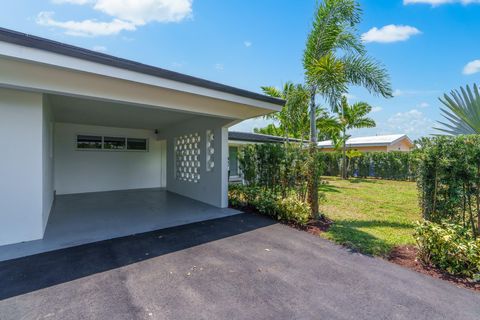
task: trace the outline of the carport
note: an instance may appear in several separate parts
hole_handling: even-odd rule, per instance
[[[284,101],[236,88],[40,38],[0,29],[0,140],[4,153],[0,159],[0,175],[6,183],[0,184],[0,252],[37,252],[135,233],[229,215],[235,212],[227,209],[228,165],[228,127],[244,119],[264,115],[280,109]]]
[[[171,227],[195,222],[224,217],[240,213],[234,209],[226,208],[219,208],[167,191],[163,188],[141,189],[63,195],[57,196],[49,218],[43,239],[36,240],[2,246],[0,248],[0,261],[11,259],[73,246]]]

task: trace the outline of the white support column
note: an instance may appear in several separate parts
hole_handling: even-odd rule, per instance
[[[0,144],[1,148],[0,169],[0,245],[43,238],[43,165],[42,161],[43,147],[43,121],[42,94],[5,89],[0,89]]]
[[[221,200],[220,198],[221,207],[224,208],[228,207],[228,127],[222,127],[218,129],[219,132],[218,136],[219,146],[218,161],[217,165],[220,170],[220,176],[219,178],[221,182],[221,188],[220,192]]]

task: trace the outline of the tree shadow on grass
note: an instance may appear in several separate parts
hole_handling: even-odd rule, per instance
[[[380,181],[375,179],[359,178],[349,178],[347,181],[351,183],[366,183],[375,184],[379,182]]]
[[[332,185],[327,182],[328,183],[324,183],[320,184],[319,189],[319,191],[324,192],[336,193],[340,193],[341,191],[339,187]]]
[[[328,238],[347,247],[356,252],[368,255],[387,256],[393,248],[393,244],[372,235],[360,229],[363,228],[369,228],[382,227],[380,228],[412,229],[413,225],[408,223],[390,222],[374,220],[365,221],[349,220],[342,220],[334,222],[328,231]]]

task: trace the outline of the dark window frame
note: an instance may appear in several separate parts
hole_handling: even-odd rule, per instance
[[[95,135],[82,134],[78,134],[76,137],[76,146],[78,150],[102,150],[103,148],[103,136]],[[88,147],[89,144],[94,144],[92,143],[96,143],[97,147]],[[88,142],[87,141],[89,137],[91,142]],[[85,144],[85,147],[81,146]]]
[[[121,151],[125,150],[127,146],[125,137],[105,136],[103,136],[103,149],[106,150],[110,150]]]
[[[149,150],[149,140],[146,138],[128,138],[127,136],[126,141],[126,150],[129,151],[145,151],[145,152]],[[129,145],[129,141],[131,141],[132,142],[136,140],[136,142],[142,141],[145,145],[144,148],[138,149],[140,148],[131,148]]]
[[[77,151],[98,151],[121,152],[149,152],[149,138],[139,138],[122,136],[108,135],[86,134],[76,134],[75,143],[75,147]],[[84,138],[96,138],[97,142],[97,147],[82,147],[80,144],[82,136]],[[120,141],[124,141],[123,148],[105,147],[105,140],[107,144],[110,139],[113,143],[115,140]],[[138,148],[130,147],[129,149],[128,143],[129,139],[132,143],[132,140],[144,145],[144,148]]]

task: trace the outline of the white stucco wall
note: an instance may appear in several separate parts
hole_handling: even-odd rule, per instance
[[[0,167],[0,245],[24,241],[39,239],[43,237],[43,196],[42,135],[43,129],[42,93],[30,93],[6,89],[0,89],[0,144],[1,148]]]
[[[42,124],[42,176],[43,180],[42,184],[43,188],[42,193],[42,199],[43,203],[42,210],[42,226],[44,231],[46,227],[54,199],[54,179],[53,175],[54,163],[54,147],[53,143],[54,133],[54,120],[52,112],[52,109],[47,96],[43,94]]]
[[[180,126],[172,126],[163,131],[167,139],[167,190],[173,192],[210,204],[214,206],[223,208],[228,206],[228,130],[226,126],[229,122],[229,120],[214,118],[198,117],[185,122]],[[175,149],[174,140],[179,136],[193,133],[197,133],[201,136],[200,147],[200,179],[197,183],[185,181],[181,181],[175,178]],[[215,166],[212,171],[207,171],[206,166],[206,134],[207,130],[212,130],[215,136],[214,145],[215,152],[214,155]]]
[[[164,173],[165,169],[165,142],[157,140],[153,131],[136,129],[107,127],[62,123],[55,123],[55,146],[54,150],[55,166],[54,173],[56,194],[64,194],[145,188],[164,187],[165,183]],[[149,148],[148,152],[140,151],[109,151],[87,150],[76,150],[76,134],[83,134],[137,138],[149,138]]]

